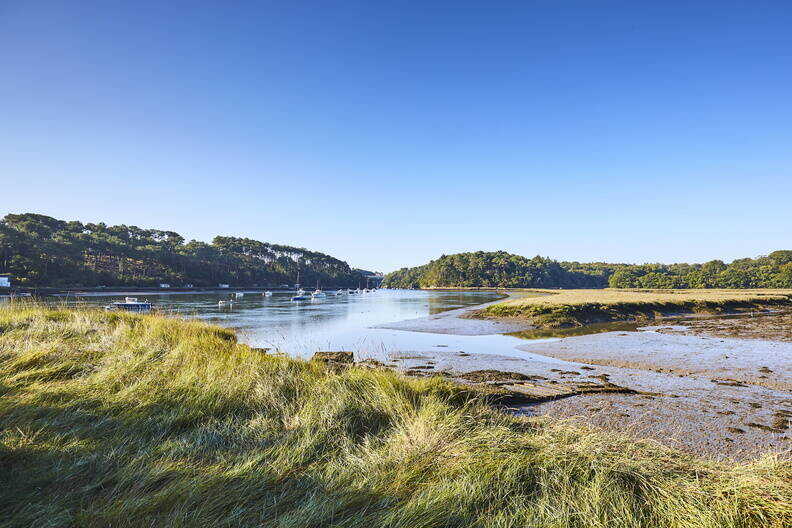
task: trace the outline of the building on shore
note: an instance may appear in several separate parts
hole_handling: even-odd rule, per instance
[[[166,283],[160,283],[159,286],[162,289],[169,289],[171,287],[170,284]]]
[[[229,284],[224,284],[220,283],[222,284],[218,284],[218,287],[222,289],[226,289],[231,287],[230,286]]]
[[[13,277],[9,274],[0,274],[0,287],[4,287],[7,288],[11,287],[11,277]]]

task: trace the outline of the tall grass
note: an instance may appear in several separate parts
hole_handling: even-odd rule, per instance
[[[232,332],[202,323],[155,316],[10,306],[0,311],[0,527],[250,526],[315,527],[494,527],[525,526],[560,527],[705,527],[788,526],[792,518],[792,466],[769,455],[751,463],[725,465],[688,456],[657,445],[599,433],[544,419],[517,419],[491,409],[470,391],[437,378],[409,379],[392,372],[355,368],[336,372],[317,363],[265,356],[237,342]]]

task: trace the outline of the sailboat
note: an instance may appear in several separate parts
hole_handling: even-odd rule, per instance
[[[326,295],[319,287],[319,283],[317,280],[317,287],[315,291],[311,294],[312,298],[321,298],[326,297]]]
[[[307,300],[309,298],[305,295],[305,291],[300,286],[299,281],[300,273],[298,269],[297,276],[297,281],[295,285],[297,289],[296,295],[290,298],[293,301]]]

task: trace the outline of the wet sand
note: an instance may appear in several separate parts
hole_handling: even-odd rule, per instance
[[[542,394],[541,389],[557,389],[559,393],[551,394],[543,401],[512,406],[512,411],[519,415],[531,416],[546,415],[553,417],[577,420],[608,429],[654,439],[682,449],[716,458],[752,458],[765,451],[785,452],[790,457],[790,429],[780,426],[787,413],[792,417],[792,393],[753,385],[740,386],[718,385],[704,378],[559,360],[551,357],[544,359],[522,359],[518,357],[435,350],[422,352],[394,353],[388,359],[388,365],[413,375],[442,374],[464,383],[484,383],[518,391],[525,387],[531,395]],[[599,392],[596,387],[613,386],[630,391],[626,395],[614,390]],[[482,376],[481,371],[521,374],[527,378],[489,374]],[[592,387],[591,391],[578,395],[574,389]]]
[[[781,390],[792,391],[792,343],[770,341],[671,334],[654,331],[656,327],[648,327],[636,332],[615,332],[567,338],[550,342],[526,343],[517,349],[556,358],[595,365],[611,366],[695,377],[708,380],[719,385],[751,384]]]
[[[792,342],[792,311],[780,311],[769,313],[756,313],[745,316],[738,316],[730,315],[718,317],[677,319],[669,321],[671,327],[658,328],[658,331],[665,333],[704,335],[714,337],[732,337],[744,339],[756,339],[777,341]]]
[[[701,327],[714,334],[711,318],[697,318],[694,322],[676,321],[671,325],[560,338],[525,340],[509,355],[474,353],[438,346],[425,350],[391,352],[384,359],[387,365],[417,376],[440,374],[464,383],[495,385],[518,394],[527,394],[535,401],[511,405],[511,412],[523,416],[545,416],[576,421],[641,438],[650,438],[690,452],[718,459],[751,459],[769,451],[792,459],[792,343],[766,339],[746,339],[697,335]],[[462,317],[469,308],[387,326],[412,331],[474,335],[512,331],[508,323],[467,319]],[[729,332],[759,333],[749,315],[728,322]]]

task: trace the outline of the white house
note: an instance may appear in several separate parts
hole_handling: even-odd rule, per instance
[[[229,284],[222,284],[222,283],[217,286],[220,288],[226,289],[231,287],[230,286]]]
[[[11,285],[11,276],[9,275],[0,275],[0,287],[10,287]]]
[[[166,289],[171,287],[170,284],[166,283],[160,283],[159,286],[161,288]]]

